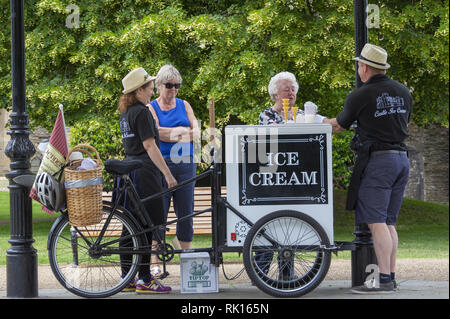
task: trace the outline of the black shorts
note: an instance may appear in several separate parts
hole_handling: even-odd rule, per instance
[[[396,225],[397,218],[401,207],[402,201],[409,175],[409,160],[405,152],[390,153],[376,152],[371,154],[369,161],[363,173],[356,206],[355,215],[355,224],[368,223],[385,223],[388,225]]]

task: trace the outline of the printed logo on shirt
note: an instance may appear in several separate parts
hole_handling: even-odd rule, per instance
[[[119,121],[119,124],[122,135],[122,139],[127,138],[131,138],[135,136],[133,132],[131,132],[131,128],[130,128],[129,124],[126,119],[123,119]]]
[[[406,113],[408,111],[404,107],[405,105],[404,98],[399,96],[394,97],[385,92],[378,96],[376,101],[377,103],[377,110],[374,115],[375,118],[387,115],[396,114]]]

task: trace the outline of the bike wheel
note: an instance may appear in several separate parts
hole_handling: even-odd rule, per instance
[[[135,235],[138,231],[132,220],[119,210],[112,211],[111,207],[103,206],[103,218],[99,224],[82,227],[71,227],[67,214],[58,219],[52,229],[48,245],[49,261],[53,272],[58,281],[71,292],[79,296],[89,298],[103,298],[118,293],[135,277],[142,255],[134,254],[124,254],[124,249],[131,250],[136,250],[142,247],[142,239]],[[96,242],[107,219],[111,215],[111,219],[102,238],[97,245]],[[122,240],[124,235],[132,235],[128,239]]]
[[[262,217],[250,230],[245,240],[243,248],[243,259],[247,273],[254,284],[265,293],[277,297],[296,297],[306,294],[318,286],[325,277],[330,265],[331,257],[330,252],[323,247],[329,247],[329,240],[323,228],[311,217],[297,211],[278,211]]]

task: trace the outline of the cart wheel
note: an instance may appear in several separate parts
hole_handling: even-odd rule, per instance
[[[75,228],[70,226],[67,214],[61,215],[55,222],[49,235],[48,248],[49,263],[55,276],[62,286],[76,295],[87,298],[104,298],[120,292],[135,276],[141,262],[141,255],[135,254],[121,254],[121,250],[125,249],[129,251],[142,249],[142,240],[134,223],[123,211],[116,210],[112,212],[110,206],[103,206],[103,219],[99,224]],[[97,244],[98,236],[106,218],[112,215],[112,219],[101,241]],[[121,237],[126,235],[131,236],[128,240],[122,242]],[[125,271],[126,275],[122,276]]]
[[[262,217],[250,230],[243,245],[243,260],[248,275],[254,284],[265,293],[277,297],[296,297],[306,294],[318,286],[326,275],[330,265],[331,254],[323,248],[329,246],[329,240],[323,228],[312,218],[302,213],[295,211],[277,211]]]

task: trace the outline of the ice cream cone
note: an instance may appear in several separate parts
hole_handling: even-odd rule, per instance
[[[287,123],[288,119],[289,102],[289,99],[283,99],[282,102],[283,103],[284,117],[285,123]]]
[[[293,118],[295,124],[296,120],[296,119],[298,107],[294,106],[292,107],[293,113]]]

